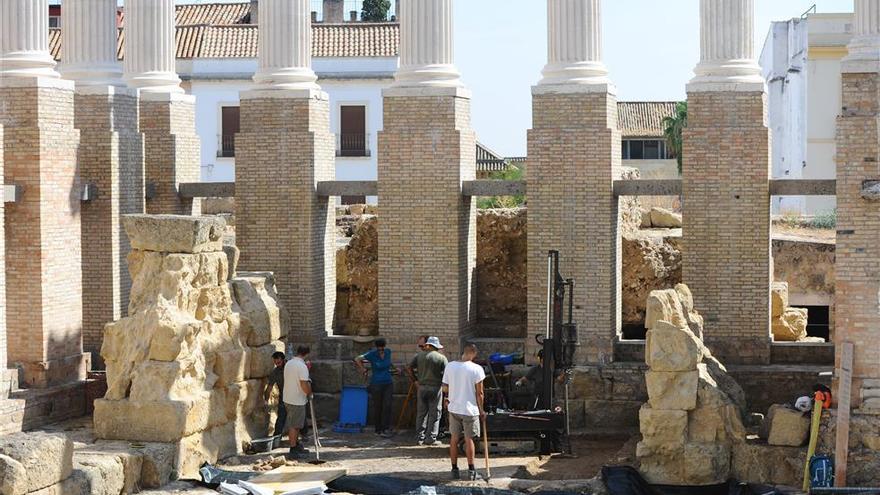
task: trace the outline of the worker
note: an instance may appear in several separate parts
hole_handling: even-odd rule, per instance
[[[299,346],[296,351],[296,356],[284,365],[284,386],[282,396],[287,411],[289,440],[289,449],[288,458],[293,459],[301,458],[309,453],[299,442],[299,436],[305,425],[307,404],[312,398],[312,390],[309,370],[305,361],[311,349],[307,346]]]
[[[375,430],[376,434],[386,438],[394,436],[391,430],[393,390],[391,350],[387,348],[386,339],[379,338],[374,341],[375,348],[355,358],[354,363],[362,374],[366,377],[368,371],[364,364],[369,362],[371,374],[369,388],[375,422]]]
[[[460,471],[458,467],[458,444],[460,437],[464,437],[465,449],[468,465],[468,480],[472,481],[476,480],[476,470],[474,464],[475,449],[474,438],[480,437],[480,420],[485,417],[484,406],[484,386],[485,373],[482,367],[473,362],[479,352],[472,342],[464,345],[460,361],[454,361],[446,366],[442,379],[443,394],[447,396],[448,420],[451,437],[449,450],[452,469],[452,479],[460,479]]]
[[[275,387],[277,386],[280,395],[278,405],[275,424],[274,426],[273,435],[281,435],[284,430],[287,415],[287,411],[284,402],[284,371],[287,360],[285,354],[279,351],[272,354],[274,368],[270,373],[264,391],[264,401],[268,402],[271,394]]]
[[[544,389],[543,385],[544,373],[543,364],[544,350],[540,349],[537,353],[538,360],[538,364],[529,368],[526,374],[515,382],[515,387],[521,387],[529,383],[533,384],[533,388],[535,396],[535,400],[533,408],[537,407],[537,404],[542,404],[543,393]],[[564,382],[564,373],[556,372],[556,380],[559,384]]]
[[[443,348],[438,337],[427,337],[422,347],[424,349],[413,358],[407,369],[417,388],[417,412],[416,419],[417,441],[418,445],[436,446],[440,444],[438,438],[440,419],[442,412],[442,378],[449,360],[438,351]]]

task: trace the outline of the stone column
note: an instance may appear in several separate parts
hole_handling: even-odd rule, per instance
[[[527,174],[529,200],[528,273],[528,345],[534,345],[533,335],[545,333],[547,308],[547,255],[550,250],[560,250],[560,268],[564,276],[575,278],[574,317],[579,324],[581,349],[576,359],[582,364],[607,362],[613,358],[613,346],[620,329],[620,246],[618,232],[618,204],[613,192],[613,181],[620,178],[621,162],[616,91],[607,76],[608,72],[602,61],[601,38],[601,0],[548,0],[548,59],[541,82],[533,88],[533,126],[528,135],[529,164]]]
[[[241,251],[239,269],[246,271],[273,271],[276,277],[279,296],[288,309],[293,327],[288,341],[296,343],[315,341],[330,334],[335,303],[335,212],[328,198],[316,196],[316,182],[335,178],[335,138],[330,132],[330,106],[327,94],[320,90],[310,62],[311,32],[309,0],[261,0],[259,11],[259,72],[253,77],[259,88],[241,93],[241,130],[236,140],[236,191],[237,243]]]
[[[684,136],[683,164],[684,228],[683,280],[693,291],[695,307],[705,318],[705,342],[722,362],[740,364],[768,364],[770,360],[770,285],[772,280],[770,232],[770,133],[766,120],[766,91],[754,51],[754,0],[701,0],[701,60],[687,89],[689,107],[688,124]]]
[[[140,98],[140,128],[144,136],[145,179],[147,192],[146,209],[148,213],[199,214],[198,202],[181,198],[177,195],[179,183],[200,181],[200,142],[195,130],[195,99],[190,95],[185,95],[175,69],[175,9],[173,0],[126,0],[126,55],[124,63],[124,78],[129,86],[138,90]]]
[[[66,0],[62,13],[63,37],[61,70],[63,77],[76,83],[74,126],[81,131],[78,158],[79,174],[83,183],[93,185],[98,195],[83,203],[81,212],[83,256],[83,331],[84,349],[98,361],[105,324],[126,316],[131,281],[126,262],[129,251],[128,238],[122,231],[121,215],[144,213],[143,137],[138,130],[138,101],[135,90],[124,87],[122,67],[116,56],[116,0]]]
[[[0,190],[0,400],[7,398],[10,387],[6,380],[7,370],[7,339],[6,334],[5,268],[5,235],[1,235],[4,231],[4,203],[5,199],[3,190]],[[0,178],[3,178],[3,129],[2,122],[0,122]],[[0,106],[0,109],[6,109]]]
[[[382,212],[378,227],[379,243],[379,331],[399,348],[410,348],[417,334],[437,335],[448,349],[448,355],[457,356],[460,339],[467,337],[475,320],[473,287],[476,253],[475,211],[473,199],[461,196],[461,181],[475,179],[475,138],[470,121],[470,93],[464,89],[453,61],[452,0],[411,0],[401,4],[401,66],[391,87],[383,92],[384,130],[379,133],[378,194]],[[413,226],[429,226],[430,234],[413,234]]]
[[[876,195],[862,194],[865,186],[879,180],[878,167],[880,160],[880,0],[856,0],[856,33],[842,67],[842,112],[838,119],[837,146],[837,200],[836,309],[835,344],[854,343],[852,405],[865,412],[880,413],[880,310],[880,276],[876,261],[880,256],[880,227],[877,222],[880,210]],[[838,365],[842,345],[837,345]]]
[[[7,290],[6,309],[9,364],[21,368],[24,384],[30,387],[41,387],[83,379],[89,363],[82,351],[82,299],[80,221],[80,199],[81,189],[76,160],[80,133],[74,128],[74,95],[72,82],[60,80],[48,51],[48,6],[46,0],[6,0],[0,3],[0,122],[4,127],[4,183],[23,186],[23,201],[7,205],[5,213]]]

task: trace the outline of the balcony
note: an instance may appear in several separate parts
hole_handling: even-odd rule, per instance
[[[228,135],[219,135],[218,137],[219,143],[218,141],[217,158],[235,158],[235,134],[230,134]]]
[[[344,133],[337,136],[337,144],[336,157],[370,157],[371,153],[368,147],[369,141],[369,135],[365,133]]]

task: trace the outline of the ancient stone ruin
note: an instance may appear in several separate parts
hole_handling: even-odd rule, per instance
[[[133,249],[128,259],[133,282],[128,317],[107,325],[101,354],[106,363],[108,390],[103,399],[95,401],[94,425],[98,438],[107,439],[173,443],[177,448],[177,470],[182,476],[194,474],[202,463],[235,454],[252,438],[266,436],[269,417],[262,395],[264,379],[273,368],[271,353],[284,350],[282,319],[272,275],[255,273],[230,276],[235,271],[221,242],[225,223],[220,217],[200,217],[133,215],[124,217],[124,225]]]
[[[789,307],[789,287],[787,282],[775,282],[771,288],[771,323],[772,333],[775,341],[784,342],[795,342],[808,340],[807,333],[808,309]]]
[[[642,406],[639,416],[642,440],[636,449],[642,472],[650,483],[676,485],[708,485],[724,483],[729,479],[734,444],[744,441],[745,435],[742,419],[745,404],[743,391],[702,343],[702,318],[693,310],[693,299],[687,286],[680,284],[674,289],[651,292],[648,301],[648,332],[646,350],[648,403]]]

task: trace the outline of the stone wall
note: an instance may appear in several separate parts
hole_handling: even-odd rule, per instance
[[[133,280],[129,316],[107,325],[101,353],[107,367],[108,390],[103,399],[95,401],[94,419],[96,435],[103,439],[173,443],[177,451],[177,469],[181,476],[193,476],[203,461],[213,462],[239,452],[251,439],[267,435],[269,416],[262,396],[265,380],[273,366],[271,354],[285,350],[281,316],[272,275],[239,273],[234,279],[228,276],[235,271],[222,247],[223,220],[218,217],[196,217],[132,215],[123,219],[133,250],[128,258]]]

